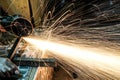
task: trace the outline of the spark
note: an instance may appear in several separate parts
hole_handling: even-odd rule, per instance
[[[96,50],[83,47],[79,47],[73,46],[67,44],[49,41],[45,40],[41,40],[30,38],[24,38],[24,40],[25,40],[29,43],[33,45],[39,49],[42,50],[47,50],[58,56],[62,58],[66,61],[71,64],[76,65],[80,67],[79,65],[83,64],[84,65],[88,66],[90,69],[97,70],[95,69],[103,71],[109,74],[114,75],[115,73],[115,76],[120,76],[119,73],[120,75],[120,56],[118,55],[114,56],[116,55],[110,55],[110,52],[109,51],[99,50],[100,49]]]

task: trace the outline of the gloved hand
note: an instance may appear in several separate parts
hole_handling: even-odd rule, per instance
[[[19,72],[17,66],[13,63],[7,58],[4,58],[0,57],[0,79],[5,78],[11,78],[12,75],[17,75],[21,73]]]

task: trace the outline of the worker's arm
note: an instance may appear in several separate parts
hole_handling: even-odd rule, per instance
[[[3,77],[11,77],[13,75],[18,75],[19,73],[17,66],[13,63],[7,58],[4,58],[0,57],[0,78]]]

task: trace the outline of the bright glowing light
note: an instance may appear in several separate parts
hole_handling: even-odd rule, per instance
[[[80,47],[76,47],[68,45],[57,43],[49,41],[40,40],[29,38],[24,38],[26,41],[40,49],[44,49],[45,51],[45,49],[50,51],[54,54],[62,58],[66,61],[72,64],[80,66],[78,65],[82,64],[86,65],[92,69],[97,69],[108,72],[108,73],[118,75],[120,74],[120,56],[116,56],[110,55],[100,54],[103,53],[108,53],[106,52],[105,52],[98,50],[99,51],[95,50],[91,50],[86,48]]]

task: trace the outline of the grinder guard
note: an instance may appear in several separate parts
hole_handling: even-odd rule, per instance
[[[12,22],[10,26],[11,29],[14,34],[18,36],[23,36],[21,37],[25,36],[29,36],[32,32],[33,28],[31,23],[27,20],[23,18],[18,18]]]
[[[31,22],[19,15],[14,15],[12,16],[4,16],[0,18],[0,23],[4,28],[5,30],[19,37],[23,37],[28,36],[32,33],[33,29],[33,24],[32,26]]]

